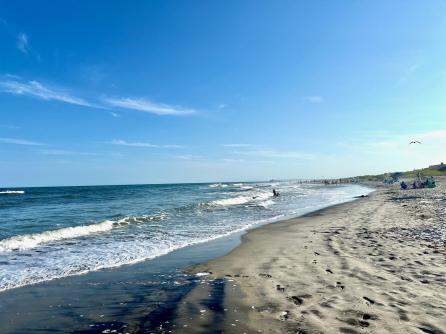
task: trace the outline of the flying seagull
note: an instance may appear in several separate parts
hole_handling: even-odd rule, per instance
[[[421,142],[417,140],[416,141],[412,141],[408,144],[421,144]]]

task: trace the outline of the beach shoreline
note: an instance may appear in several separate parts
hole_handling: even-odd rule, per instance
[[[76,333],[101,333],[114,330],[130,333],[148,332],[153,333],[360,333],[446,333],[446,325],[442,317],[446,310],[443,301],[446,296],[445,286],[446,267],[444,242],[446,234],[446,226],[441,219],[445,212],[446,180],[440,178],[437,189],[399,191],[397,185],[389,186],[378,183],[364,183],[365,195],[356,195],[352,200],[312,211],[294,218],[263,224],[242,232],[202,244],[187,247],[150,261],[34,285],[4,292],[2,307],[10,310],[3,315],[5,334],[25,328],[57,329],[70,327]],[[37,295],[41,304],[38,309],[28,302],[35,299]],[[41,320],[45,314],[55,319],[44,324]],[[92,295],[102,296],[94,303],[89,302]],[[78,291],[67,299],[65,291]]]
[[[0,301],[0,319],[3,323],[1,332],[10,333],[54,330],[81,333],[99,333],[115,330],[119,332],[138,333],[143,331],[156,332],[166,321],[170,324],[175,318],[176,311],[184,298],[196,286],[201,284],[201,278],[191,274],[187,275],[182,271],[189,266],[217,258],[226,254],[239,245],[246,229],[210,241],[186,246],[162,256],[146,261],[98,270],[79,275],[70,275],[60,278],[43,281],[37,283],[29,282],[24,286],[7,289],[1,292]],[[251,221],[255,221],[259,224],[266,224],[309,212],[325,206],[351,200],[355,197],[368,193],[371,189],[353,185],[338,186],[310,185],[298,185],[286,183],[281,186],[281,196],[274,202],[263,203],[253,192],[270,195],[270,185],[260,185],[259,190],[252,185],[246,186],[242,184],[226,185],[219,187],[212,185],[202,185],[193,192],[199,194],[211,192],[217,193],[216,199],[253,199],[252,203],[241,205],[212,206],[203,208],[199,203],[196,207],[194,214],[232,215],[233,221],[226,220],[229,224],[245,226]],[[113,238],[113,232],[125,232],[145,225],[130,224],[124,229],[115,229],[108,233],[93,234],[87,238],[94,242],[105,235],[109,245]],[[19,259],[30,259],[29,255],[46,255],[53,245],[48,244],[42,254],[39,249],[21,252],[17,251]],[[74,241],[88,245],[86,237],[68,241],[68,246],[77,244]],[[183,221],[199,232],[200,226],[189,219]],[[126,198],[133,210],[139,199]],[[3,278],[21,278],[18,271],[11,275]],[[25,196],[39,196],[30,189]],[[62,191],[75,192],[79,190],[69,188]],[[234,210],[242,211],[239,216],[233,215]],[[91,205],[92,211],[97,209],[93,200]],[[115,191],[114,187],[110,187],[102,191]],[[62,249],[63,239],[57,249]],[[145,190],[143,186],[134,191]],[[228,197],[228,187],[230,193],[235,195]],[[119,195],[123,196],[121,186]],[[98,193],[94,187],[91,191]],[[154,224],[148,222],[149,228]]]
[[[436,189],[400,191],[397,186],[380,187],[367,197],[319,210],[300,217],[262,226],[249,230],[243,235],[241,244],[226,255],[188,268],[187,273],[207,273],[199,285],[187,294],[178,305],[174,319],[165,329],[185,333],[223,332],[228,333],[389,333],[401,332],[414,333],[445,333],[446,326],[444,301],[446,297],[446,268],[444,238],[445,227],[443,223],[445,184],[443,178]]]

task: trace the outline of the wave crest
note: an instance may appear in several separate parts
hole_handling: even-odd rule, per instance
[[[5,191],[0,191],[0,194],[9,195],[19,194],[23,194],[26,192],[22,190],[7,190]]]
[[[105,232],[128,225],[135,223],[144,223],[154,221],[159,221],[164,220],[168,215],[164,213],[161,213],[153,215],[145,215],[138,217],[126,217],[117,221],[107,220],[99,223],[87,225],[83,225],[63,228],[55,230],[50,230],[39,233],[20,235],[14,236],[6,239],[0,240],[0,252],[6,252],[18,250],[26,250],[34,248],[46,243],[68,239],[72,239]]]
[[[263,193],[256,193],[250,196],[239,196],[235,197],[216,200],[215,200],[211,202],[210,203],[215,206],[224,206],[239,205],[248,203],[253,201],[257,202],[258,201],[263,201],[273,196],[269,193],[265,193],[261,192]]]
[[[1,240],[0,243],[0,251],[6,252],[7,251],[22,250],[31,249],[45,243],[67,239],[76,238],[89,235],[90,234],[104,232],[113,229],[114,222],[109,220],[95,224],[78,226],[72,227],[68,227],[56,230],[51,230],[40,233],[37,233],[25,235],[20,235]]]

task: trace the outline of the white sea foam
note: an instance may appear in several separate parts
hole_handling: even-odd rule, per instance
[[[213,184],[209,185],[209,187],[214,188],[225,188],[229,186],[226,184],[216,183],[218,184]]]
[[[262,202],[261,203],[260,201],[259,206],[265,207],[265,208],[270,206],[274,204],[274,201],[272,200],[267,200]]]
[[[4,252],[18,250],[25,250],[34,248],[39,246],[45,244],[66,239],[72,239],[105,232],[131,224],[136,223],[143,223],[151,221],[158,221],[166,219],[167,214],[163,212],[155,215],[145,215],[138,217],[127,217],[114,221],[108,220],[94,224],[70,227],[54,230],[50,230],[39,233],[20,235],[1,240],[0,241],[0,252]]]
[[[236,205],[244,204],[252,200],[252,197],[244,196],[237,196],[239,197],[228,198],[212,201],[211,204],[219,206],[223,206]]]
[[[0,251],[6,252],[7,251],[31,249],[45,243],[66,239],[70,239],[90,235],[90,234],[104,232],[113,229],[114,222],[109,220],[96,224],[62,228],[63,229],[44,231],[46,232],[24,235],[20,235],[1,240],[0,243]]]
[[[9,195],[19,194],[23,194],[26,192],[22,190],[7,190],[5,191],[0,191],[0,194]]]
[[[238,205],[245,204],[250,202],[254,202],[263,201],[273,196],[272,193],[260,192],[252,192],[249,196],[247,195],[221,199],[212,201],[211,204],[217,206],[225,206]]]

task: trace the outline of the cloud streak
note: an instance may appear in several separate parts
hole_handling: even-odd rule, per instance
[[[44,150],[40,150],[37,152],[44,155],[61,156],[120,156],[119,154],[113,153],[99,153],[93,152],[75,151],[59,149],[48,149]]]
[[[228,148],[242,148],[252,147],[256,146],[252,144],[238,143],[234,143],[232,144],[224,144],[221,146]]]
[[[402,84],[408,81],[415,73],[421,66],[421,64],[420,63],[416,63],[407,67],[404,71],[404,72],[397,82],[397,86],[398,85]]]
[[[16,45],[19,50],[23,53],[27,55],[30,53],[29,41],[28,37],[25,33],[21,33],[17,35],[17,41]]]
[[[89,102],[84,99],[74,96],[67,92],[59,89],[56,89],[45,86],[37,81],[32,81],[26,82],[15,80],[4,80],[0,82],[0,90],[6,93],[17,95],[27,96],[36,98],[48,101],[57,101],[80,106],[97,108],[98,106],[94,104]]]
[[[112,140],[110,143],[114,145],[126,146],[130,147],[151,148],[185,148],[185,146],[183,145],[169,144],[165,145],[161,145],[144,142],[128,142],[124,140]]]
[[[27,140],[23,139],[11,138],[0,138],[0,143],[5,144],[19,145],[32,146],[44,146],[45,144],[37,142]]]
[[[308,96],[304,97],[305,98],[303,99],[307,102],[315,104],[323,103],[324,102],[324,98],[321,96]]]
[[[431,130],[431,131],[402,134],[389,134],[380,136],[373,140],[368,137],[351,140],[341,141],[337,143],[337,145],[350,150],[365,152],[369,154],[381,155],[382,154],[400,154],[404,152],[423,151],[427,152],[431,150],[437,151],[442,154],[443,150],[440,148],[446,146],[446,130]],[[414,140],[419,140],[422,145],[410,145],[409,143]]]
[[[161,115],[185,116],[195,114],[197,111],[193,109],[161,103],[157,103],[143,98],[116,98],[94,99],[86,99],[72,94],[68,90],[49,86],[35,80],[27,81],[23,80],[19,77],[11,75],[5,75],[0,78],[0,92],[23,96],[31,97],[47,101],[56,101],[79,106],[109,110],[110,115],[114,117],[118,117],[118,113],[111,111],[116,108],[131,110]]]
[[[249,156],[254,156],[266,158],[277,159],[289,159],[306,160],[310,160],[314,159],[314,155],[309,153],[294,151],[288,151],[266,150],[247,150],[245,151],[238,151],[232,152],[235,154]]]
[[[120,108],[133,110],[161,115],[174,115],[181,116],[190,115],[196,113],[196,109],[189,109],[178,106],[174,106],[166,104],[158,103],[142,98],[108,98],[103,100],[107,105]]]

